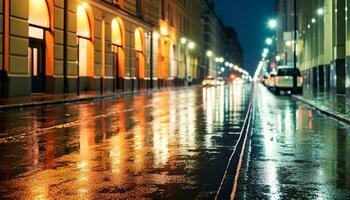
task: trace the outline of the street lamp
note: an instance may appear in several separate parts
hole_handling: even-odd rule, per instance
[[[185,53],[184,57],[185,61],[185,84],[187,87],[188,83],[188,67],[187,58],[188,50],[191,50],[195,48],[195,43],[191,41],[186,41],[188,40],[184,37],[183,36],[180,40],[180,43],[185,46]]]
[[[266,40],[266,44],[269,45],[271,45],[273,42],[272,38],[267,38]]]
[[[213,52],[209,50],[208,50],[206,54],[208,56],[206,57],[210,57],[209,58],[213,56]]]
[[[269,52],[270,51],[266,48],[264,48],[263,51],[263,53],[268,54]]]
[[[210,50],[209,49],[206,53],[206,55],[208,59],[208,64],[207,75],[206,73],[207,77],[209,75],[211,70],[210,71],[211,67],[210,68],[211,64],[211,57],[213,56],[213,52]]]
[[[193,42],[189,42],[188,47],[188,48],[192,50],[193,49],[195,48],[195,43]]]
[[[319,8],[318,10],[317,8],[317,15],[322,16],[324,13],[324,9],[323,8]]]
[[[186,44],[187,40],[186,38],[182,37],[180,40],[181,44]]]
[[[277,20],[273,19],[269,20],[268,24],[269,28],[274,29],[277,27]]]

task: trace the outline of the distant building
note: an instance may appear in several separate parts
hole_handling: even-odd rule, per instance
[[[219,75],[222,63],[218,64],[215,60],[222,57],[225,61],[230,62],[243,68],[243,51],[239,41],[235,30],[231,27],[226,27],[216,14],[214,10],[215,6],[213,1],[206,0],[203,9],[202,19],[203,31],[203,45],[202,60],[203,64],[206,68],[205,72],[207,76],[208,75],[215,76]],[[213,53],[209,58],[207,54],[209,52]]]

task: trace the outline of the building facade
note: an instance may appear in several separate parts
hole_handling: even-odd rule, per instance
[[[306,89],[310,89],[316,91],[326,91],[336,94],[350,94],[350,21],[348,20],[350,16],[350,11],[347,10],[350,5],[350,0],[308,0],[310,1],[297,0],[297,25],[298,37],[297,46],[298,66],[305,77],[306,85]],[[279,17],[285,10],[286,15],[291,15],[294,11],[294,0],[283,1],[277,0],[277,5],[283,5],[277,8],[277,13]],[[280,26],[290,26],[287,24],[293,24],[292,20],[294,17],[289,18],[281,18]],[[280,43],[279,51],[286,46],[282,43]],[[294,30],[294,26],[288,28]]]
[[[187,1],[181,0],[28,0],[0,0],[0,38],[1,42],[0,71],[1,97],[26,96],[38,93],[54,93],[95,91],[108,92],[122,90],[135,90],[184,84],[187,76],[195,81],[201,79],[199,70],[201,42],[201,12],[202,0]]]
[[[202,52],[202,65],[205,70],[203,76],[219,76],[222,68],[224,64],[223,62],[217,62],[222,58],[226,62],[232,63],[238,66],[243,67],[243,51],[236,32],[233,27],[226,27],[219,18],[216,14],[214,10],[215,6],[213,1],[206,0],[203,9],[202,19],[203,33],[203,46],[205,51]]]

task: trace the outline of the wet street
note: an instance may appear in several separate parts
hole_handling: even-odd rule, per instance
[[[253,112],[252,129],[249,143],[246,148],[244,163],[241,169],[237,194],[236,199],[337,199],[341,200],[350,199],[350,127],[325,116],[311,109],[304,104],[293,100],[288,96],[275,96],[260,84],[256,87],[255,94],[255,100],[253,104]]]
[[[49,107],[31,108],[18,111],[1,111],[0,116],[0,161],[0,199],[213,199],[218,189],[228,161],[238,139],[247,110],[251,93],[250,86],[238,83],[230,86],[203,89],[199,87],[150,93],[102,100],[78,104],[57,105]]]

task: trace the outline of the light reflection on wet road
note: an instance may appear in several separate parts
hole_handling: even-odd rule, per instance
[[[324,116],[300,103],[293,100],[288,96],[275,96],[264,87],[258,84],[255,91],[255,95],[251,141],[245,154],[245,161],[241,171],[237,199],[340,199],[338,200],[350,199],[350,127]]]
[[[248,104],[250,93],[250,86],[238,84],[224,87],[203,89],[195,88],[124,97],[116,99],[110,99],[87,103],[28,109],[21,111],[7,111],[0,113],[0,152],[0,198],[27,199],[67,198],[96,199],[188,199],[212,199],[219,185],[228,160],[241,128]]]

